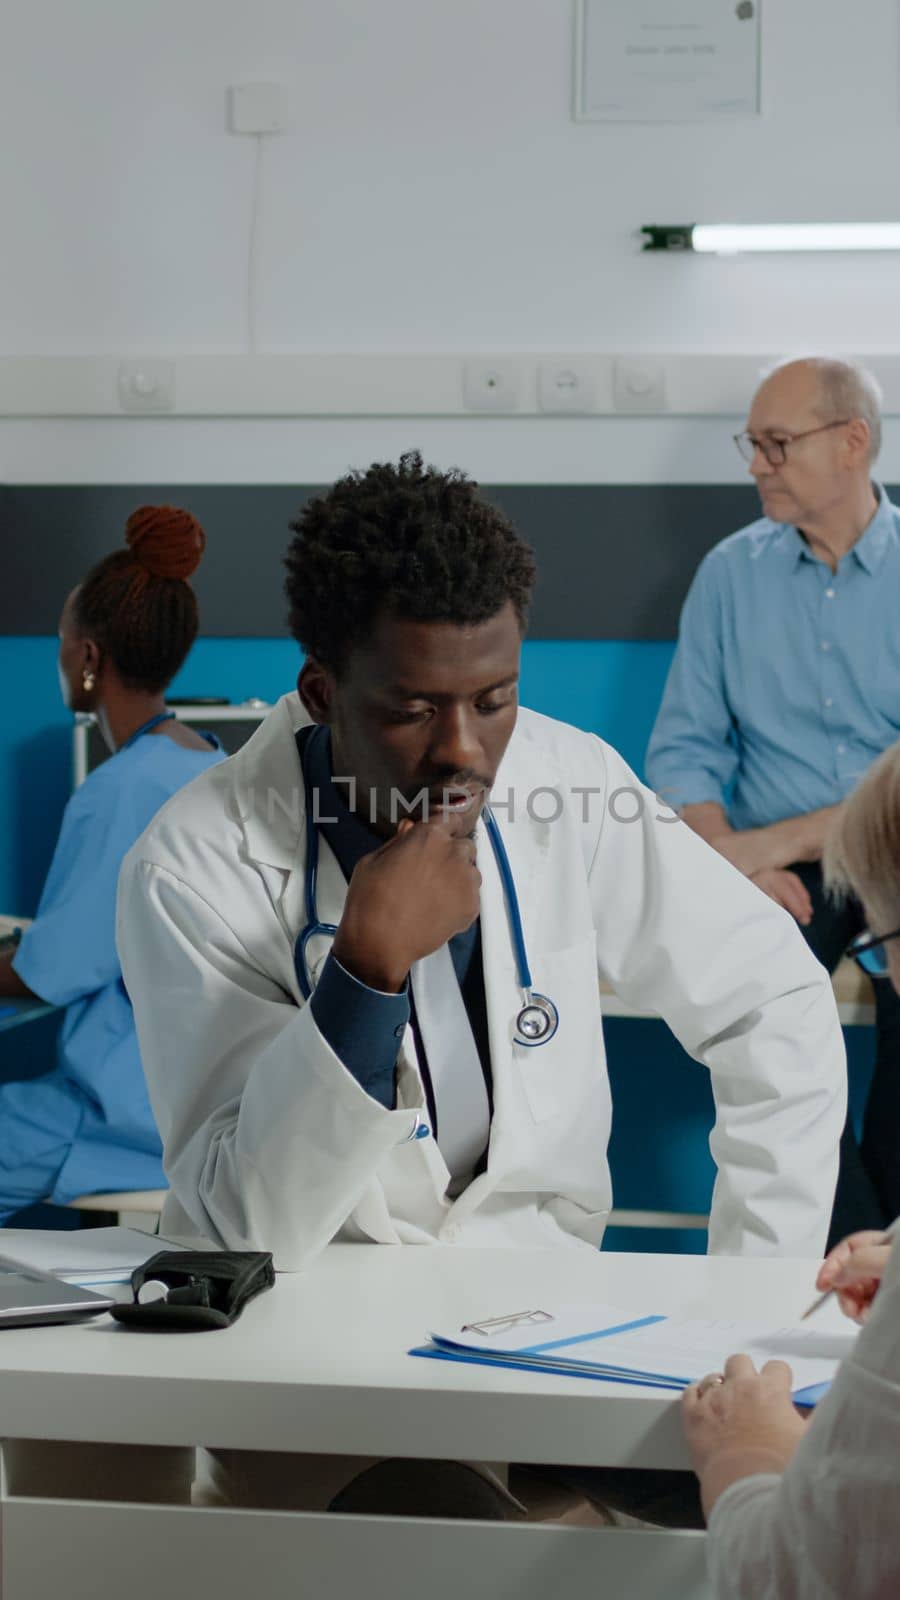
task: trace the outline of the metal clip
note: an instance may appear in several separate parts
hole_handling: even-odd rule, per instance
[[[554,1320],[553,1315],[540,1310],[527,1310],[462,1326],[462,1332],[475,1332],[490,1337],[500,1335],[519,1327],[531,1326],[545,1324]]]

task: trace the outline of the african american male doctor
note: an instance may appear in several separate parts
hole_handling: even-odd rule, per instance
[[[662,1015],[687,1051],[710,1070],[717,1108],[711,1146],[718,1167],[709,1235],[713,1252],[818,1256],[826,1238],[844,1110],[844,1051],[830,984],[790,917],[661,805],[605,742],[517,705],[520,650],[535,573],[532,552],[462,473],[439,473],[414,454],[345,478],[301,512],[286,562],[291,629],[307,654],[298,681],[239,754],[206,773],[166,805],[127,857],[120,882],[117,936],[172,1192],[163,1217],[163,1231],[208,1236],[230,1248],[269,1248],[281,1269],[302,1268],[333,1238],[382,1243],[597,1247],[613,1200],[606,1157],[611,1116],[598,979],[604,977],[631,1006]]]

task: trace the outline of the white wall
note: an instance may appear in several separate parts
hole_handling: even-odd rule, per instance
[[[246,263],[254,143],[223,131],[226,84],[269,77],[291,86],[293,130],[265,147],[258,263],[258,346],[265,351],[631,351],[900,350],[900,270],[895,256],[738,259],[640,256],[633,234],[641,222],[707,220],[864,220],[895,216],[900,152],[900,29],[894,0],[767,0],[764,9],[764,118],[723,127],[578,125],[571,121],[571,0],[207,0],[7,0],[0,65],[0,193],[3,205],[0,355],[239,353],[246,349]],[[491,479],[740,477],[726,420],[536,419],[277,421],[11,421],[0,424],[0,471],[7,480],[316,479],[415,441],[436,460],[454,460]],[[883,472],[900,477],[900,424],[890,423]]]

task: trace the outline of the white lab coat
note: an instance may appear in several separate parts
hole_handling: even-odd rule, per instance
[[[830,982],[789,917],[662,807],[607,744],[568,725],[522,710],[494,787],[495,809],[516,881],[534,984],[558,1003],[561,1025],[552,1041],[531,1050],[513,1044],[512,1022],[521,1001],[499,874],[481,824],[478,830],[483,958],[493,1077],[494,1110],[487,1167],[454,1201],[447,1198],[448,1172],[434,1138],[410,1139],[417,1119],[428,1115],[410,1029],[401,1043],[394,1111],[369,1097],[322,1037],[296,983],[292,945],[304,921],[304,790],[294,735],[307,719],[296,693],[284,696],[241,752],[193,782],[164,807],[124,861],[119,888],[118,943],[172,1191],[163,1216],[164,1232],[207,1234],[230,1248],[268,1248],[281,1269],[301,1268],[335,1237],[386,1243],[548,1246],[600,1242],[612,1199],[606,1151],[612,1112],[602,1037],[598,970],[625,1000],[663,1016],[685,1048],[711,1071],[718,1109],[711,1145],[718,1166],[709,1247],[717,1252],[817,1257],[823,1248],[836,1178],[838,1141],[845,1113],[845,1057]],[[322,922],[340,921],[346,886],[332,853],[322,841],[317,910]],[[321,967],[328,945],[313,942],[313,968]]]

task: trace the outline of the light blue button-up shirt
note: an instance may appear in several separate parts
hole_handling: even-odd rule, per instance
[[[836,574],[813,554],[798,529],[763,518],[721,542],[701,562],[682,611],[678,645],[647,754],[647,776],[656,791],[674,806],[713,801],[726,805],[732,825],[739,829],[763,825],[840,802],[877,756],[900,736],[900,512],[878,488],[879,508],[857,543],[840,562]]]

